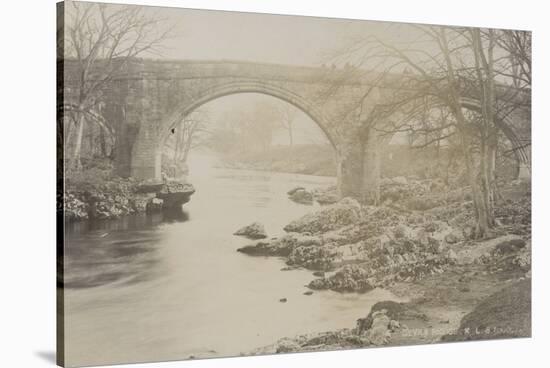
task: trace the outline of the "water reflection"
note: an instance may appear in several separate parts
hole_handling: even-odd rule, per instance
[[[189,214],[181,209],[172,209],[158,214],[129,216],[113,220],[93,220],[66,224],[66,241],[70,246],[65,246],[65,267],[64,282],[57,283],[68,289],[80,289],[100,286],[113,283],[132,284],[149,280],[159,271],[154,267],[159,263],[158,246],[162,234],[156,228],[162,223],[181,223],[189,220]]]

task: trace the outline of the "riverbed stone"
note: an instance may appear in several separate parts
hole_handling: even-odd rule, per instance
[[[164,184],[161,190],[157,192],[156,197],[164,201],[164,208],[177,208],[186,203],[190,200],[191,195],[195,193],[195,189],[192,185],[188,183],[176,182],[170,182]]]
[[[234,235],[242,236],[246,237],[250,239],[262,239],[267,238],[267,234],[264,227],[261,223],[257,222],[248,225],[241,228],[234,233]]]
[[[296,187],[288,191],[287,194],[288,195],[290,196],[297,192],[297,191],[306,190],[304,187],[299,186],[297,187]]]
[[[290,233],[280,237],[267,240],[261,240],[254,244],[245,246],[236,250],[246,254],[257,256],[277,256],[288,257],[295,248],[300,247],[308,247],[319,246],[323,243],[319,237],[299,234],[297,233]]]
[[[289,192],[289,199],[297,203],[304,204],[308,204],[308,205],[313,203],[313,194],[305,189],[303,188],[295,188],[295,189]]]

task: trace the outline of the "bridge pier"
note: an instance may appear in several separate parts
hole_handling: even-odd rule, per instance
[[[375,132],[371,132],[363,141],[356,139],[351,143],[347,143],[345,152],[337,151],[336,157],[337,167],[337,172],[338,192],[341,198],[350,196],[356,198],[364,203],[371,204],[378,204],[380,200],[381,145],[383,144],[380,137]]]
[[[150,180],[161,181],[161,155],[160,150],[145,150],[143,157],[134,158],[132,162],[131,169],[131,176],[136,179],[141,180]]]
[[[115,171],[118,176],[125,178],[132,176],[132,150],[136,137],[136,133],[139,128],[134,125],[125,123],[117,124],[115,154]]]
[[[142,126],[137,140],[132,147],[131,176],[136,179],[141,180],[152,180],[161,181],[161,158],[162,152],[159,146],[156,134],[145,127]]]

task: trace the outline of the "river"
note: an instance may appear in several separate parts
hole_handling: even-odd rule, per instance
[[[354,326],[357,318],[365,316],[375,301],[393,299],[389,292],[377,289],[365,294],[342,294],[330,291],[316,292],[310,296],[303,295],[307,284],[313,279],[312,272],[305,270],[280,271],[285,265],[282,259],[246,256],[235,249],[252,242],[232,234],[235,230],[254,221],[262,222],[270,236],[281,235],[284,224],[318,207],[297,204],[287,199],[286,191],[299,185],[311,188],[332,185],[335,178],[268,172],[215,168],[210,156],[193,156],[190,165],[190,182],[198,189],[180,213],[170,215],[136,216],[101,222],[83,222],[66,228],[65,348],[67,365],[97,365],[113,363],[173,360],[197,357],[235,356],[275,342],[282,337]],[[286,303],[279,302],[280,298],[288,298]]]

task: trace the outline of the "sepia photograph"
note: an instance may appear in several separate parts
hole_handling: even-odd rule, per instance
[[[532,34],[529,30],[487,28],[117,4],[65,0],[57,4],[57,255],[57,364],[70,367],[341,350],[531,337],[531,142]]]

